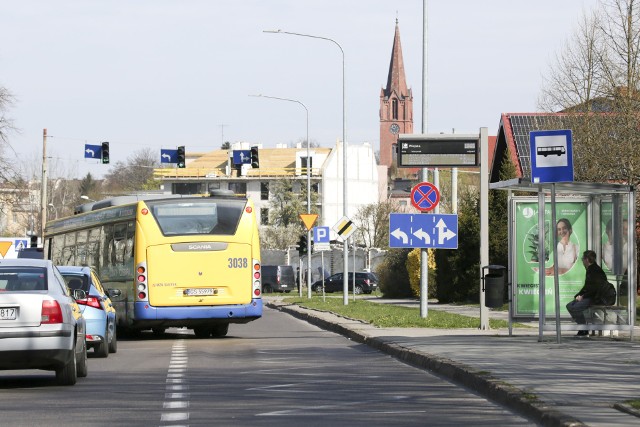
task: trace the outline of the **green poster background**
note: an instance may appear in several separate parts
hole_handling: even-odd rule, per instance
[[[516,277],[514,289],[514,315],[524,317],[538,316],[539,304],[539,280],[537,252],[539,244],[544,244],[548,258],[545,262],[545,268],[553,268],[553,237],[551,233],[555,231],[555,226],[551,226],[551,203],[545,203],[545,238],[538,238],[538,201],[522,201],[516,200],[514,208],[515,220],[514,246],[515,250],[515,271]],[[587,238],[588,217],[588,202],[571,201],[573,202],[556,202],[556,221],[567,219],[571,223],[572,231],[569,242],[577,246],[577,259],[567,272],[559,275],[559,285],[561,316],[568,316],[565,306],[583,286],[585,277],[585,269],[581,261],[582,253],[590,247]],[[545,311],[547,316],[555,316],[554,278],[552,270],[545,273]]]
[[[606,224],[612,219],[613,213],[613,204],[610,202],[603,202],[600,204],[601,232],[601,249],[600,254],[602,254],[600,264],[604,271],[609,275],[613,275],[613,261],[610,256],[604,255],[607,251],[606,246],[610,244],[609,237],[606,233]],[[622,249],[622,254],[623,258],[622,265],[622,272],[626,271],[626,266],[627,262],[626,258],[627,254],[626,253],[627,247],[625,243]],[[628,215],[628,206],[625,202],[622,206],[622,220],[625,221]],[[625,229],[623,227],[623,241],[626,242],[627,238]]]

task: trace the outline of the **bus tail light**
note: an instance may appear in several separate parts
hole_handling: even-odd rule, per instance
[[[253,276],[253,294],[254,298],[261,298],[261,268],[260,261],[254,258],[253,263],[253,267],[254,271]]]
[[[142,262],[137,265],[136,270],[136,288],[138,292],[137,297],[138,301],[148,301],[148,276],[147,271],[146,262]]]

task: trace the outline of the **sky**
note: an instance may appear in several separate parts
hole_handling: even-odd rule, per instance
[[[217,150],[224,141],[243,141],[268,147],[299,142],[307,137],[307,110],[309,139],[323,147],[333,147],[342,136],[343,70],[342,55],[337,45],[327,40],[263,32],[277,29],[333,39],[344,52],[347,143],[368,143],[379,150],[379,95],[386,83],[396,22],[399,26],[407,81],[414,95],[414,131],[422,132],[423,0],[0,0],[0,84],[14,94],[16,102],[6,113],[20,131],[10,135],[8,153],[39,175],[41,169],[43,129],[48,129],[47,152],[50,162],[49,177],[80,178],[88,173],[101,178],[118,161],[125,161],[142,148],[170,149],[184,144],[187,153]],[[502,112],[535,112],[543,77],[555,55],[573,33],[582,14],[599,6],[598,0],[429,0],[427,4],[426,133],[477,133],[480,127],[487,127],[490,136],[496,134]],[[111,166],[84,158],[84,145],[110,141]],[[250,96],[259,94],[298,101],[290,102]]]

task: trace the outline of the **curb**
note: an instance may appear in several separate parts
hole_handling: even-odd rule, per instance
[[[545,426],[562,427],[580,427],[586,425],[575,418],[550,407],[538,400],[531,399],[529,394],[519,389],[461,363],[446,358],[405,347],[393,342],[388,342],[381,338],[373,337],[344,326],[338,322],[333,322],[316,315],[313,310],[305,309],[295,305],[285,305],[281,303],[267,302],[267,306],[298,318],[323,329],[338,333],[356,342],[362,343],[381,351],[407,364],[433,372],[455,383],[466,387],[497,403],[517,412],[528,419]]]

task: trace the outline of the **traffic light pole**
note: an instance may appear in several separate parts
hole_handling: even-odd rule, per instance
[[[307,295],[310,300],[311,297],[311,257],[312,253],[311,240],[311,232],[309,229],[307,232],[307,289]]]

